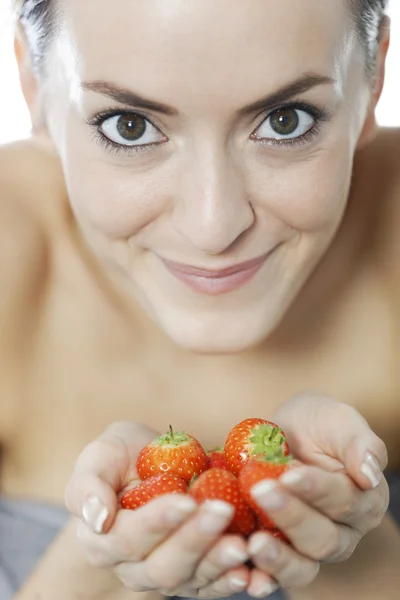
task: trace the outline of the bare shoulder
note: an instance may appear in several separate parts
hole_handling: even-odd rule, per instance
[[[7,398],[13,398],[12,390],[13,382],[18,376],[19,363],[30,340],[37,322],[47,278],[48,264],[48,246],[45,228],[45,222],[37,206],[41,193],[35,174],[40,158],[28,143],[20,143],[0,147],[0,399],[0,440],[4,438],[10,430],[17,407],[7,405]]]
[[[375,255],[383,276],[392,283],[397,280],[398,292],[400,300],[400,159],[400,129],[385,128],[380,130],[378,136],[370,146],[361,152],[356,162],[355,177],[360,180],[362,193],[365,199],[364,210],[369,211],[375,231],[372,235],[371,241],[376,249]]]
[[[22,302],[32,296],[32,286],[37,285],[39,271],[46,252],[46,239],[43,220],[37,202],[39,194],[36,188],[36,180],[33,174],[35,170],[34,161],[36,157],[32,148],[24,142],[0,147],[0,288],[2,292],[0,296],[0,340],[5,340],[6,329],[11,323],[12,316],[18,319],[22,316],[15,312]],[[9,312],[11,305],[15,310]],[[28,176],[32,170],[32,177]]]

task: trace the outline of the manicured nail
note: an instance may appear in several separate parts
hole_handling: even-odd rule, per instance
[[[367,453],[364,458],[364,461],[361,467],[361,471],[370,481],[373,487],[376,488],[379,484],[382,478],[382,472],[380,467],[377,461],[371,453]]]
[[[252,597],[260,598],[268,596],[275,592],[278,588],[279,586],[275,584],[271,583],[265,583],[261,585],[260,585],[256,591],[251,593]]]
[[[265,535],[258,535],[251,538],[248,548],[250,556],[253,556],[257,554],[263,550],[267,545],[269,540]]]
[[[253,497],[262,508],[268,511],[277,511],[284,507],[287,501],[287,497],[282,493],[277,491],[277,485],[275,481],[269,480],[264,480],[254,486],[251,492]]]
[[[232,590],[237,590],[235,591],[243,590],[247,585],[247,581],[236,576],[237,577],[231,577],[229,580],[229,584]]]
[[[109,514],[107,507],[103,504],[101,502],[98,497],[94,496],[90,496],[83,506],[82,513],[84,519],[89,528],[96,533],[101,533],[105,522]]]
[[[303,473],[297,469],[289,470],[280,477],[279,482],[284,485],[292,489],[306,492],[310,492],[312,488],[311,482],[309,480],[305,479]]]
[[[181,523],[186,520],[188,516],[196,510],[197,506],[196,502],[190,498],[182,498],[173,505],[167,513],[167,520],[169,524],[173,525],[177,525]]]
[[[229,546],[223,550],[223,561],[225,566],[233,566],[241,564],[247,561],[248,557],[247,553],[234,546]]]
[[[234,507],[231,505],[225,502],[217,500],[208,500],[203,505],[204,511],[199,518],[198,525],[201,531],[207,534],[213,535],[219,532],[227,526],[234,514]]]
[[[277,560],[279,553],[278,547],[273,539],[264,535],[258,535],[251,539],[248,547],[250,556],[254,556],[260,554],[265,558],[272,562]]]

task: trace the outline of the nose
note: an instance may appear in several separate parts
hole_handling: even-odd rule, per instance
[[[255,217],[250,201],[246,193],[245,177],[241,169],[234,166],[232,158],[221,152],[211,151],[208,147],[191,159],[190,163],[180,176],[179,185],[175,192],[172,220],[173,227],[194,247],[201,252],[211,255],[221,254],[225,251],[246,231],[253,225]]]

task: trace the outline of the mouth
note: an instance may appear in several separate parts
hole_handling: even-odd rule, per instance
[[[270,252],[254,259],[239,264],[216,270],[211,270],[175,262],[160,257],[161,261],[169,273],[192,289],[203,294],[214,295],[226,294],[235,290],[243,286],[251,280],[259,271],[273,251],[272,249]]]

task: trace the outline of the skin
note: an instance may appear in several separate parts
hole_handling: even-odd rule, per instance
[[[123,290],[137,299],[162,330],[179,345],[201,352],[232,352],[244,350],[267,339],[274,332],[335,235],[346,207],[352,170],[352,154],[368,133],[364,128],[370,95],[355,35],[345,5],[338,12],[332,3],[327,11],[323,3],[295,1],[290,9],[301,13],[301,18],[281,21],[284,8],[256,1],[230,10],[230,27],[209,28],[211,23],[222,23],[227,10],[227,2],[185,5],[174,1],[165,9],[156,1],[150,8],[137,1],[131,9],[126,2],[110,14],[108,1],[97,3],[98,21],[83,13],[79,0],[64,1],[64,24],[49,69],[58,84],[49,94],[46,111],[50,131],[62,160],[70,201],[80,229],[97,256],[108,262]],[[149,133],[144,140],[169,140],[136,155],[110,154],[93,142],[92,130],[84,122],[100,111],[123,107],[98,93],[81,91],[85,83],[100,80],[115,84],[174,108],[174,116],[147,113],[162,133]],[[261,108],[238,117],[241,110],[309,73],[333,79],[335,83],[318,85],[298,98],[330,113],[318,137],[296,148],[273,148],[248,140],[255,131],[265,139],[271,129]],[[158,257],[212,270],[242,263],[277,248],[256,277],[239,291],[216,298],[192,293],[167,274]],[[132,39],[130,19],[123,27],[120,14],[132,9],[142,31]],[[306,49],[301,42],[305,24],[312,18],[318,27]],[[105,38],[111,30],[117,32],[122,41],[112,48],[93,42]],[[236,39],[247,39],[250,30],[254,39],[244,54]],[[160,14],[160,19],[149,20],[149,10]],[[144,49],[152,50],[143,62]],[[283,43],[288,51],[276,52]],[[204,30],[210,28],[205,46]]]
[[[354,34],[345,4],[290,0],[290,12],[281,0],[246,2],[146,2],[118,0],[118,10],[110,12],[105,0],[84,8],[79,0],[64,0],[60,35],[49,54],[47,80],[33,77],[23,39],[17,45],[23,90],[30,106],[35,129],[33,140],[0,149],[0,183],[8,202],[0,202],[1,220],[0,318],[1,396],[10,400],[1,407],[1,437],[6,450],[1,483],[7,494],[61,502],[75,461],[80,456],[67,490],[67,506],[79,519],[88,496],[95,493],[110,511],[104,532],[112,526],[117,537],[93,534],[93,522],[80,528],[80,541],[92,565],[106,567],[131,589],[211,598],[233,594],[229,577],[241,575],[250,594],[260,595],[262,586],[275,580],[285,587],[305,586],[316,577],[320,561],[345,560],[366,531],[380,524],[389,500],[385,478],[374,491],[360,469],[368,450],[385,469],[388,449],[391,469],[399,466],[398,298],[396,250],[399,182],[396,154],[398,131],[375,132],[374,108],[382,86],[388,36],[382,35],[376,85],[366,78],[362,50]],[[278,544],[280,559],[268,561],[264,550],[251,555],[257,568],[250,573],[242,563],[226,566],[226,549],[233,545],[250,555],[250,548],[241,538],[222,536],[226,518],[212,535],[198,531],[203,507],[194,512],[173,535],[165,520],[172,499],[164,498],[136,513],[119,513],[114,523],[118,487],[130,484],[136,475],[126,469],[141,447],[170,422],[194,434],[208,448],[222,443],[230,427],[251,415],[276,418],[289,432],[297,455],[308,464],[301,480],[311,482],[311,492],[292,488],[276,521],[293,540],[293,549]],[[161,131],[158,146],[136,154],[111,154],[93,140],[93,128],[85,122],[101,111],[127,108],[98,93],[82,91],[82,82],[108,81],[173,108],[174,114],[144,113]],[[327,113],[316,136],[301,145],[275,147],[250,138],[265,135],[267,111],[257,110],[244,115],[242,109],[310,72],[333,79],[289,99],[316,106]],[[259,272],[246,286],[227,294],[205,296],[188,289],[169,274],[156,256],[209,269],[240,263],[276,248]],[[314,392],[283,405],[287,398],[307,389],[318,389],[356,408],[359,412]],[[116,418],[136,423],[111,426],[97,441],[80,451]],[[116,462],[115,439],[122,439],[130,451]],[[128,548],[124,536],[141,542]],[[310,440],[306,451],[295,439]],[[360,413],[383,440],[374,435]]]

